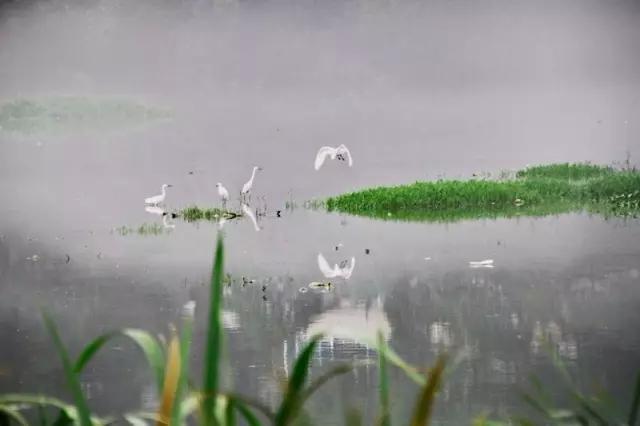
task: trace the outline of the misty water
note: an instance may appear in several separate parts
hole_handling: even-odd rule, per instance
[[[1,100],[49,95],[123,96],[173,111],[173,119],[133,129],[48,135],[0,134],[0,392],[39,392],[66,396],[62,370],[40,318],[44,306],[56,320],[72,352],[102,332],[131,326],[163,334],[180,319],[181,306],[193,299],[197,303],[193,358],[194,378],[200,373],[209,279],[217,230],[216,224],[173,221],[174,227],[165,228],[161,217],[145,212],[143,200],[169,182],[168,209],[218,205],[215,182],[222,182],[235,198],[255,164],[264,168],[255,179],[252,207],[266,210],[258,232],[247,218],[225,224],[226,270],[235,280],[225,289],[226,385],[269,404],[278,403],[281,381],[308,336],[322,330],[326,335],[314,357],[312,376],[344,361],[375,359],[374,341],[378,329],[402,357],[416,366],[429,366],[442,351],[467,355],[444,386],[435,410],[440,424],[459,425],[482,413],[503,417],[528,410],[520,395],[533,375],[561,394],[544,342],[549,341],[582,386],[600,385],[626,405],[640,360],[640,222],[575,213],[548,217],[467,221],[445,224],[380,221],[303,208],[303,202],[366,187],[518,169],[530,164],[576,161],[610,164],[640,155],[640,8],[637,2],[568,1],[560,3],[441,1],[422,4],[371,3],[242,3],[212,8],[203,2],[162,4],[96,2],[81,8],[59,1],[0,6],[0,94]],[[89,367],[81,382],[91,404],[101,415],[154,406],[153,379],[138,349],[123,340],[108,347]],[[308,410],[322,424],[340,424],[344,407],[360,407],[371,425],[378,407],[377,368],[364,366],[328,385],[311,400]],[[349,280],[334,279],[332,291],[308,290],[309,282],[324,280],[317,262],[319,252],[332,264],[356,258]],[[402,372],[392,369],[393,414],[401,419],[411,412],[417,388]],[[352,168],[332,161],[316,172],[312,163],[319,146],[347,143],[355,160]],[[117,228],[159,224],[159,235],[123,234]],[[469,261],[493,259],[495,268],[469,269]]]

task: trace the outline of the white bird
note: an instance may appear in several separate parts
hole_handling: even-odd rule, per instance
[[[155,196],[149,197],[145,199],[145,204],[156,206],[164,202],[166,195],[166,189],[170,187],[172,187],[172,185],[168,184],[163,184],[161,188],[161,194]]]
[[[222,185],[219,181],[216,185],[218,193],[222,201],[223,205],[224,207],[229,198],[229,193],[227,189]]]
[[[494,268],[493,262],[494,263],[493,259],[484,259],[486,260],[478,261],[469,261],[469,266],[472,268]]]
[[[247,204],[242,204],[242,210],[244,214],[250,218],[253,223],[255,231],[257,232],[261,230],[261,229],[258,225],[255,215]]]
[[[160,216],[162,216],[165,214],[165,210],[159,207],[150,205],[145,207],[145,211],[148,213]]]
[[[320,148],[316,156],[314,166],[315,170],[319,170],[323,163],[328,155],[332,160],[338,159],[342,161],[347,161],[350,168],[353,164],[352,157],[348,148],[343,144],[342,144],[335,148],[327,146],[324,146]]]
[[[173,229],[177,226],[175,224],[171,222],[168,214],[164,214],[162,219],[163,225],[165,229]]]
[[[257,166],[254,166],[250,180],[245,183],[242,189],[241,194],[242,197],[249,195],[252,188],[254,179],[257,171],[263,169]]]
[[[321,253],[319,253],[317,258],[318,264],[319,269],[326,278],[333,278],[338,277],[346,279],[350,278],[353,272],[355,265],[355,257],[351,257],[351,262],[346,261],[348,260],[342,261],[340,265],[334,264],[333,268],[330,267],[327,261]]]

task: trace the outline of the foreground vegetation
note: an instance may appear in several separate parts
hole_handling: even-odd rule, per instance
[[[146,106],[130,100],[114,98],[100,98],[69,96],[52,96],[52,97],[12,100],[0,105],[0,131],[30,135],[35,134],[54,134],[80,130],[107,130],[138,125],[154,120],[170,118],[171,114],[169,110]]]
[[[208,323],[203,359],[204,363],[203,376],[200,382],[193,381],[189,373],[195,304],[191,302],[185,305],[180,331],[171,328],[168,340],[137,329],[125,329],[105,334],[94,339],[74,359],[68,352],[53,319],[45,313],[44,321],[61,361],[72,403],[48,396],[24,394],[0,394],[0,424],[78,425],[85,426],[125,422],[137,426],[153,423],[160,425],[202,424],[208,426],[231,426],[239,423],[251,425],[271,424],[275,425],[314,424],[304,409],[305,403],[329,380],[358,368],[358,364],[343,364],[327,371],[313,381],[308,378],[314,352],[321,336],[311,336],[295,361],[285,385],[280,403],[275,407],[267,406],[256,400],[223,388],[220,383],[223,342],[222,310],[224,277],[223,267],[224,255],[222,240],[219,236],[211,276]],[[80,383],[82,372],[97,353],[112,339],[130,339],[141,349],[153,374],[158,396],[158,405],[156,411],[127,413],[116,417],[100,417],[92,413]],[[631,409],[620,414],[606,398],[586,396],[579,391],[557,356],[552,356],[568,394],[567,406],[558,407],[546,396],[542,386],[534,382],[534,392],[524,397],[540,413],[540,417],[533,420],[515,418],[504,421],[490,420],[481,415],[473,422],[474,426],[494,426],[548,424],[559,425],[620,425],[635,426],[640,405],[640,374],[631,401]],[[390,407],[392,395],[387,374],[390,366],[401,369],[416,385],[416,397],[412,416],[398,424],[429,425],[440,386],[454,367],[443,354],[439,357],[431,369],[423,370],[408,365],[388,345],[380,334],[377,341],[379,399],[378,424],[388,426],[393,424]],[[362,413],[349,409],[345,414],[345,424],[357,426],[362,424]]]
[[[571,164],[567,163],[533,167],[517,172],[516,179],[499,181],[485,180],[418,182],[409,185],[373,188],[329,198],[326,203],[328,210],[386,219],[438,221],[521,216],[539,216],[579,210],[585,210],[605,215],[636,216],[640,211],[640,172],[633,170],[616,170],[612,168],[587,164]]]

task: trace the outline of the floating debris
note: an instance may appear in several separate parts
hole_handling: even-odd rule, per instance
[[[36,262],[40,259],[39,255],[35,254],[33,255],[28,257],[25,259],[31,261]]]
[[[365,254],[368,254],[366,255],[370,254],[370,249],[366,248],[368,249],[365,249]]]
[[[327,290],[331,290],[333,287],[332,282],[327,282],[315,281],[308,284],[308,288],[313,289]]]
[[[469,266],[472,268],[494,268],[494,263],[493,259],[484,259],[486,260],[478,261],[469,261]]]
[[[344,260],[339,264],[334,264],[333,268],[330,267],[327,261],[321,253],[319,253],[317,258],[318,266],[323,275],[327,278],[334,278],[338,277],[346,279],[345,280],[350,278],[352,274],[355,267],[355,257],[352,257],[350,263],[349,260]]]

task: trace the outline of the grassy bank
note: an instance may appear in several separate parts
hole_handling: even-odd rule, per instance
[[[40,98],[21,98],[8,101],[0,105],[0,131],[29,135],[36,134],[56,134],[77,131],[96,130],[103,131],[139,125],[152,121],[171,117],[171,112],[165,109],[144,105],[128,99],[69,96],[53,96]]]
[[[500,181],[483,180],[420,182],[402,186],[373,188],[329,198],[326,203],[328,210],[378,218],[401,220],[451,221],[455,220],[521,216],[541,216],[585,209],[598,213],[625,216],[637,214],[640,203],[640,173],[633,171],[617,171],[611,168],[586,164],[556,164],[547,166],[537,166],[517,172],[516,179]]]

